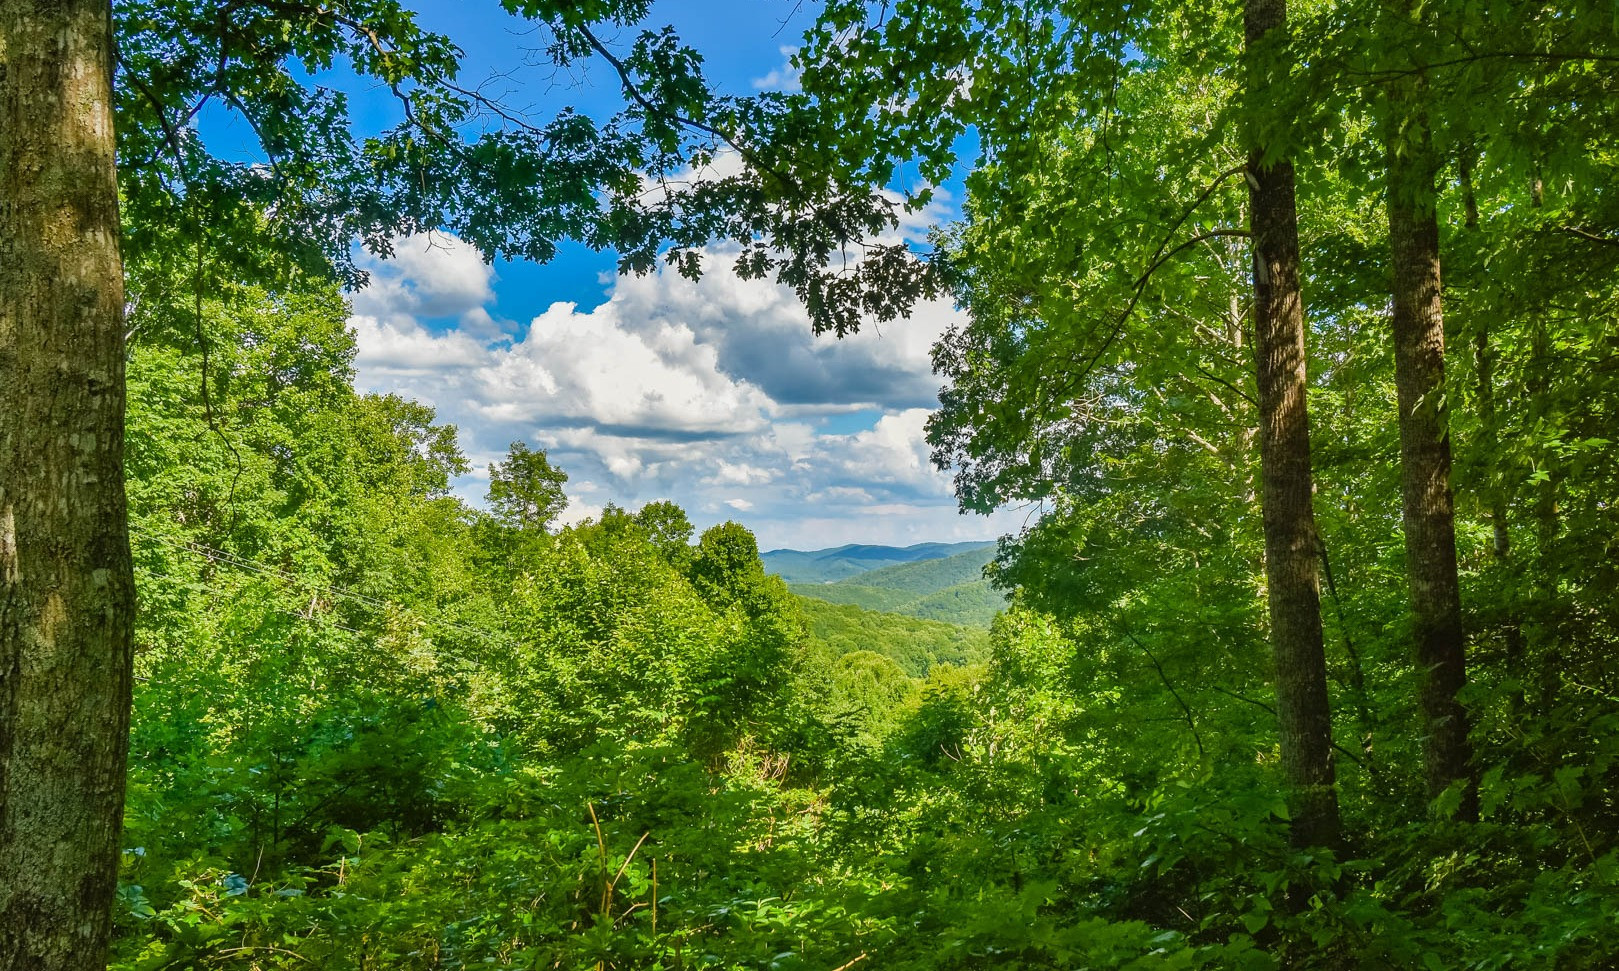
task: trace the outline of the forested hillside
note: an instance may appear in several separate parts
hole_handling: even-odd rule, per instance
[[[600,118],[569,107],[546,119],[461,73],[469,53],[396,0],[0,3],[0,971],[567,969],[571,971],[979,971],[983,969],[1613,969],[1619,962],[1619,21],[1607,0],[1181,4],[826,1],[791,13],[790,76],[727,95],[644,1],[506,2],[549,85],[599,72],[623,103]],[[602,250],[618,272],[693,282],[716,263],[803,306],[798,323],[838,338],[910,315],[948,314],[930,361],[939,402],[815,437],[811,422],[877,408],[758,397],[688,325],[711,309],[696,297],[647,328],[647,346],[704,366],[678,422],[642,428],[624,405],[670,403],[638,382],[654,369],[592,345],[614,385],[593,425],[563,413],[473,471],[459,429],[423,400],[358,390],[355,291],[403,234],[446,233],[503,267]],[[741,493],[702,510],[664,500],[568,508],[572,480],[552,445],[612,426],[647,455],[615,454],[604,482],[657,484],[698,441],[765,440],[785,472],[709,461],[703,479],[790,493],[819,537],[855,502],[886,516],[902,497],[946,496],[926,458],[950,473],[962,511],[1017,513],[999,543],[760,552]],[[394,377],[466,347],[421,330]],[[379,124],[332,84],[337,74],[390,100]],[[558,383],[543,354],[505,387]],[[224,148],[214,112],[229,112],[250,149]],[[492,345],[517,339],[469,311]]]
[[[923,563],[950,557],[984,547],[989,544],[973,543],[927,543],[901,547],[852,544],[824,550],[804,551],[784,549],[772,550],[761,554],[767,570],[790,583],[829,583],[892,566]]]
[[[724,941],[734,963],[767,960],[790,946],[840,959],[873,918],[827,913],[795,888],[819,867],[804,853],[824,796],[813,784],[845,761],[871,759],[902,713],[922,703],[922,675],[939,662],[981,657],[982,639],[897,618],[901,629],[863,630],[847,624],[811,638],[797,602],[763,569],[751,534],[731,523],[695,536],[680,509],[664,502],[548,533],[564,475],[520,475],[545,461],[520,447],[495,476],[489,514],[448,496],[449,477],[465,467],[453,428],[436,423],[431,409],[393,397],[359,396],[350,386],[353,345],[336,292],[284,298],[244,288],[204,308],[219,368],[233,376],[215,422],[190,392],[200,376],[185,317],[149,316],[131,367],[131,522],[143,605],[116,967],[188,967],[252,953],[260,967],[288,960],[325,967],[482,966],[491,960],[549,965],[607,955],[615,966],[677,961]]]
[[[981,664],[989,659],[987,631],[978,628],[916,618],[906,615],[826,602],[802,596],[800,603],[804,613],[811,645],[840,656],[860,651],[868,651],[885,656],[911,677],[923,678],[942,663],[962,667]]]
[[[1307,886],[1321,901],[1306,908],[1343,946],[1398,966],[1452,946],[1451,921],[1475,921],[1465,956],[1521,949],[1596,968],[1607,960],[1614,903],[1601,875],[1607,739],[1616,715],[1578,688],[1565,705],[1583,713],[1532,744],[1568,746],[1551,772],[1503,761],[1482,782],[1486,822],[1394,825],[1413,795],[1392,776],[1416,754],[1401,742],[1397,644],[1334,627],[1361,656],[1367,745],[1344,753],[1353,817],[1385,821],[1385,842],[1407,848],[1384,872],[1427,880],[1420,848],[1439,838],[1471,842],[1472,865],[1498,869],[1561,852],[1554,877],[1477,889],[1446,902],[1440,927],[1391,897],[1331,889],[1375,858],[1301,855],[1286,846],[1286,810],[1270,780],[1262,664],[1236,647],[1253,615],[1198,593],[1207,568],[1156,579],[1170,609],[1061,618],[1018,604],[989,634],[791,597],[764,569],[749,533],[731,524],[694,537],[680,510],[664,503],[551,532],[524,511],[554,507],[559,475],[506,479],[509,500],[479,512],[446,495],[448,477],[463,465],[453,434],[424,406],[350,390],[351,343],[335,293],[283,298],[244,288],[204,309],[232,389],[215,427],[190,390],[199,375],[183,318],[151,317],[131,365],[132,524],[143,604],[126,843],[114,966],[135,969],[225,963],[249,953],[258,967],[660,966],[833,967],[866,954],[898,968],[972,967],[1001,952],[1028,966],[1122,966],[1153,954],[1165,966],[1273,966],[1267,941],[1295,921],[1265,889]],[[1202,920],[1233,922],[1217,939],[1177,925],[1185,886],[1200,886]],[[1492,924],[1484,915],[1550,906],[1557,916]],[[1541,704],[1525,688],[1506,682],[1503,713]]]
[[[994,545],[963,544],[970,548],[950,555],[878,567],[835,580],[817,583],[789,582],[790,589],[804,597],[959,625],[987,628],[995,615],[1007,605],[1005,594],[996,591],[984,576],[985,567],[995,558]]]

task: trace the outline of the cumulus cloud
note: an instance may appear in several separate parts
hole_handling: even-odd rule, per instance
[[[714,352],[717,364],[730,374],[743,375],[780,405],[810,413],[858,407],[903,408],[934,405],[939,384],[930,371],[930,348],[957,313],[946,301],[922,303],[910,318],[864,328],[860,333],[843,339],[812,336],[807,312],[791,289],[766,281],[741,279],[732,266],[735,251],[713,247],[705,252],[705,272],[696,282],[669,272],[619,279],[610,302],[628,325],[644,332],[677,323],[690,329],[700,343]]]
[[[477,366],[486,358],[486,344],[458,331],[438,334],[431,333],[409,317],[382,318],[355,313],[349,322],[355,331],[359,349],[357,366],[364,371],[394,375],[423,374],[448,368]]]
[[[988,538],[1005,522],[957,515],[947,476],[932,468],[923,432],[939,383],[930,372],[929,349],[957,312],[945,302],[923,305],[913,317],[842,340],[812,337],[807,318],[792,293],[768,281],[741,280],[730,267],[731,252],[712,249],[698,282],[667,272],[615,280],[606,301],[591,309],[557,302],[525,326],[500,325],[494,273],[460,241],[439,234],[433,242],[401,240],[395,259],[372,265],[372,284],[353,301],[361,387],[404,394],[436,406],[441,419],[459,425],[464,450],[481,472],[458,483],[459,494],[476,502],[487,485],[486,467],[518,439],[545,450],[570,476],[565,523],[598,514],[609,501],[632,508],[656,498],[674,498],[700,526],[736,517],[755,529],[765,546],[811,548],[849,542],[904,542]]]
[[[408,236],[395,240],[392,255],[384,260],[365,254],[359,261],[362,268],[370,272],[370,284],[354,298],[355,313],[371,315],[403,313],[430,318],[456,316],[482,311],[494,298],[495,271],[474,248],[452,235],[443,232]]]
[[[758,90],[777,90],[792,93],[801,91],[801,72],[792,62],[799,49],[795,46],[783,46],[778,49],[783,59],[782,63],[763,76],[752,80],[752,86]]]
[[[928,409],[914,408],[881,417],[872,428],[844,438],[841,448],[834,452],[841,476],[849,482],[880,484],[898,490],[911,490],[916,496],[950,494],[948,483],[932,467],[929,448],[925,439],[925,423],[929,413]]]
[[[666,319],[653,326],[626,327],[622,309],[612,301],[583,314],[571,303],[557,303],[531,323],[526,339],[508,348],[491,351],[489,363],[478,370],[477,409],[495,423],[520,423],[537,416],[644,437],[738,434],[763,429],[770,402],[757,388],[720,370],[714,348],[700,344],[690,328]]]

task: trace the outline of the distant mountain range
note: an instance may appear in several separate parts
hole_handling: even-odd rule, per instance
[[[886,567],[947,558],[963,553],[993,547],[993,543],[926,543],[905,547],[851,544],[834,548],[810,551],[781,549],[765,552],[761,556],[767,571],[780,576],[789,583],[827,583]]]
[[[994,543],[931,543],[905,547],[853,545],[818,551],[773,550],[762,555],[767,570],[783,577],[795,593],[819,600],[967,626],[985,627],[1007,601],[983,579],[983,567],[994,558]]]

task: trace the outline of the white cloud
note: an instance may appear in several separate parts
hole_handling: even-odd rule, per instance
[[[599,518],[605,509],[605,505],[598,505],[583,501],[576,497],[570,496],[568,504],[558,516],[557,521],[559,525],[575,525],[587,519]]]
[[[370,284],[354,298],[355,313],[401,312],[428,317],[458,316],[483,309],[494,297],[495,272],[474,248],[451,234],[431,233],[404,237],[394,241],[394,252],[385,260],[362,253],[359,263],[371,276]]]
[[[519,423],[538,415],[608,427],[658,432],[733,434],[763,429],[770,402],[759,390],[720,371],[713,348],[699,345],[690,329],[669,321],[633,332],[624,326],[620,309],[610,302],[587,313],[579,313],[573,304],[558,303],[532,322],[526,339],[508,348],[491,351],[489,364],[477,371],[478,411],[496,423]]]
[[[389,315],[386,319],[355,313],[349,321],[355,331],[359,349],[356,365],[366,371],[397,375],[423,373],[451,368],[475,367],[487,358],[487,348],[483,343],[460,331],[437,334],[430,333],[408,316]]]
[[[766,547],[815,548],[849,542],[909,542],[989,538],[1011,520],[958,516],[947,476],[933,469],[922,431],[939,383],[930,371],[929,348],[957,313],[946,302],[923,304],[912,319],[872,328],[844,341],[811,337],[807,317],[791,292],[770,282],[738,279],[727,250],[709,250],[704,277],[692,282],[670,272],[614,280],[607,300],[593,309],[555,303],[525,328],[499,325],[493,273],[462,243],[441,235],[439,246],[399,246],[409,256],[373,266],[373,284],[353,302],[359,382],[366,390],[394,391],[426,401],[461,429],[461,442],[479,472],[458,482],[458,494],[478,502],[487,484],[485,468],[519,438],[547,451],[570,476],[565,523],[599,514],[608,501],[632,508],[652,499],[671,498],[685,506],[699,528],[740,514]]]
[[[717,471],[703,480],[703,484],[714,485],[760,485],[768,483],[779,477],[781,473],[776,469],[763,468],[746,463],[732,463],[722,459],[717,464]]]
[[[926,409],[916,408],[881,417],[872,429],[848,436],[838,454],[841,472],[851,481],[876,483],[910,488],[922,493],[949,494],[948,482],[933,469],[923,427],[930,412]]]
[[[777,90],[792,93],[801,92],[801,71],[791,62],[800,49],[794,46],[783,46],[778,49],[784,62],[762,77],[753,79],[752,86],[757,90]]]
[[[704,251],[704,274],[694,282],[669,271],[618,280],[609,304],[618,308],[619,318],[638,332],[653,331],[674,324],[690,329],[699,345],[713,351],[717,365],[729,374],[744,376],[791,414],[819,414],[849,408],[930,406],[939,386],[930,369],[930,349],[957,313],[946,301],[921,303],[910,318],[867,327],[849,338],[813,337],[807,313],[793,291],[767,280],[743,280],[732,268],[736,250],[716,247]]]

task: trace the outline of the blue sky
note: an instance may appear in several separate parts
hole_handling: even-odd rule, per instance
[[[764,548],[991,538],[1022,521],[1018,512],[985,517],[958,515],[947,475],[932,469],[921,435],[941,382],[929,372],[929,348],[957,313],[947,302],[922,305],[913,317],[842,340],[812,337],[806,316],[791,293],[768,282],[741,280],[731,273],[723,247],[711,252],[704,278],[696,284],[672,274],[617,278],[612,257],[571,246],[547,265],[501,262],[490,266],[452,236],[400,240],[393,260],[370,262],[372,284],[352,297],[360,384],[364,390],[396,392],[425,401],[456,426],[475,472],[456,484],[460,495],[481,502],[489,466],[517,438],[545,449],[569,475],[570,520],[596,514],[608,501],[632,508],[659,498],[684,505],[699,528],[731,518],[752,527]],[[793,84],[786,56],[817,8],[789,0],[666,0],[654,7],[653,24],[669,23],[705,56],[710,81],[735,94]],[[463,81],[475,81],[524,63],[537,41],[493,2],[418,1],[424,25],[452,36],[467,53]],[[599,62],[560,78],[547,67],[522,68],[510,77],[508,100],[544,117],[565,105],[598,115],[617,108],[620,94],[610,68]],[[348,88],[361,125],[391,123],[389,97],[335,76],[321,80]],[[913,240],[955,213],[948,202],[921,214],[901,231]]]

